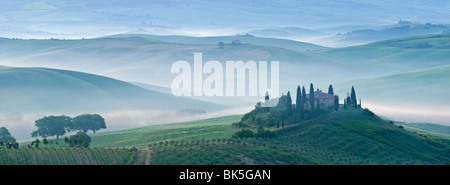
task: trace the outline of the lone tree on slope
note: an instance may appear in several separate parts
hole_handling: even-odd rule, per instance
[[[35,125],[38,129],[30,134],[32,135],[30,136],[35,137],[40,136],[44,138],[46,138],[50,136],[56,136],[59,140],[59,136],[63,136],[66,132],[70,132],[73,127],[72,120],[70,117],[64,115],[60,116],[52,116],[54,115],[42,118],[35,121]]]
[[[330,83],[328,90],[328,94],[334,95],[334,91],[332,86]]]
[[[103,117],[97,114],[83,114],[73,118],[74,129],[76,130],[80,130],[86,133],[90,130],[92,130],[95,134],[97,130],[104,129],[106,128],[106,126],[105,121]]]
[[[224,42],[220,41],[218,44],[219,48],[222,49],[223,49],[224,45],[225,46]]]
[[[293,114],[292,105],[292,101],[291,96],[289,90],[287,93],[286,108],[286,113],[288,117],[291,117]]]
[[[11,140],[15,140],[14,139],[8,129],[4,127],[1,127],[0,130],[0,143],[4,143],[3,144],[10,142]]]
[[[301,91],[300,85],[299,87],[298,85],[296,92],[296,108],[295,112],[299,114],[301,114],[301,105],[302,107],[301,100],[302,96]]]
[[[310,108],[310,112],[311,116],[314,116],[315,104],[314,89],[312,82],[310,85],[310,93],[309,98]]]
[[[354,86],[352,86],[350,98],[351,98],[351,103],[356,109],[357,107],[357,102],[356,95],[355,91]]]
[[[340,96],[336,95],[334,97],[334,107],[335,111],[338,111],[339,109],[339,97]]]
[[[304,112],[305,114],[304,108],[304,104],[305,104],[307,99],[306,95],[306,91],[304,86],[302,86],[302,90],[301,105],[302,105],[301,108],[300,113],[301,119],[304,119]]]

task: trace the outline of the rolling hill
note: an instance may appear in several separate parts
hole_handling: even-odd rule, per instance
[[[427,137],[430,137],[436,140],[441,141],[450,145],[450,126],[441,125],[437,124],[429,123],[413,123],[399,122],[395,122],[395,124],[403,126],[406,129],[419,134],[423,135]]]
[[[41,67],[80,71],[107,76],[126,81],[145,83],[165,87],[169,87],[172,79],[177,75],[170,72],[172,63],[179,60],[185,60],[192,64],[194,52],[202,52],[204,62],[211,60],[216,60],[222,63],[239,60],[246,61],[252,60],[257,61],[280,61],[281,80],[289,80],[291,74],[302,71],[304,79],[315,79],[315,81],[329,81],[329,79],[349,79],[348,70],[358,71],[345,62],[332,59],[308,52],[298,52],[293,50],[269,46],[259,46],[252,43],[233,46],[228,44],[222,49],[218,47],[216,39],[222,40],[224,38],[211,38],[179,37],[195,44],[181,44],[171,43],[177,40],[165,40],[171,42],[160,41],[154,39],[173,38],[179,38],[175,36],[174,37],[135,35],[119,35],[105,38],[77,40],[50,40],[45,42],[54,42],[58,47],[47,52],[28,53],[18,54],[21,50],[19,44],[9,46],[6,41],[3,48],[9,48],[4,52],[0,52],[1,65],[20,67]],[[303,43],[278,39],[268,39],[243,36],[247,38],[263,42],[267,44],[281,42],[277,45],[305,47],[311,47]],[[25,48],[38,47],[32,40],[14,40],[14,42],[22,42]],[[197,44],[209,39],[213,39],[212,44]],[[369,70],[354,73],[353,75],[365,75]],[[12,56],[5,54],[10,50],[15,50],[16,54]],[[73,43],[72,47],[66,47],[65,43]],[[329,73],[329,71],[336,71],[336,73]],[[229,43],[234,38],[230,37]],[[317,48],[320,46],[310,45]]]
[[[170,73],[170,69],[173,62],[179,60],[185,60],[193,64],[193,52],[203,52],[203,62],[211,60],[217,60],[222,63],[229,60],[251,60],[280,61],[280,91],[294,90],[289,88],[312,82],[319,87],[326,88],[330,83],[334,84],[345,81],[367,78],[374,78],[389,75],[423,70],[449,64],[450,55],[448,44],[449,34],[444,34],[420,36],[383,41],[360,46],[333,49],[329,47],[307,52],[294,51],[291,47],[301,48],[312,46],[299,42],[277,39],[271,39],[248,36],[204,37],[134,35],[117,35],[95,39],[73,40],[20,40],[4,39],[0,44],[0,56],[2,65],[23,67],[30,66],[54,68],[79,71],[107,76],[126,81],[159,86],[165,91],[177,74]],[[246,106],[247,102],[240,100],[235,101],[228,98],[206,98],[200,97],[200,100],[235,106]],[[241,45],[234,46],[227,44],[221,50],[216,43],[226,39],[230,40],[236,38],[249,39]],[[341,89],[340,95],[344,95],[349,88],[346,86]],[[285,48],[274,47],[282,44]],[[271,46],[261,46],[256,44],[269,45]],[[404,97],[414,97],[412,94]],[[365,100],[368,96],[361,96]],[[337,84],[336,88],[341,88]],[[380,99],[385,98],[380,95]]]
[[[341,47],[358,45],[367,44],[373,42],[381,41],[414,36],[423,35],[429,35],[436,34],[449,33],[449,25],[436,24],[428,23],[419,23],[408,21],[402,21],[400,20],[397,24],[377,27],[368,29],[347,30],[346,33],[339,33],[332,37],[323,38],[316,40],[310,41],[313,43],[333,47]]]
[[[302,28],[296,27],[283,27],[281,28],[271,28],[252,30],[248,32],[249,34],[254,35],[259,37],[280,38],[296,40],[307,41],[313,40],[318,38],[322,38],[328,35],[320,31]]]
[[[380,77],[348,81],[343,83],[347,86],[351,84],[358,88],[358,92],[361,96],[366,97],[366,101],[370,100],[374,102],[385,103],[390,102],[403,105],[408,105],[408,102],[415,104],[420,104],[428,106],[434,105],[438,107],[439,106],[448,105],[450,102],[450,98],[446,94],[450,91],[449,87],[444,85],[450,77],[450,66],[444,66],[421,71],[406,73],[391,75]],[[340,94],[345,94],[341,92]]]
[[[414,72],[391,75],[381,77],[353,80],[336,84],[336,86],[345,88],[334,91],[341,95],[345,95],[349,91],[350,87],[354,85],[357,90],[358,96],[362,98],[364,104],[370,107],[378,113],[392,118],[397,120],[419,122],[431,122],[449,125],[449,114],[450,109],[448,105],[450,104],[450,99],[447,94],[450,92],[450,88],[445,85],[450,77],[450,66],[444,66],[426,70]]]
[[[326,115],[313,120],[294,124],[281,129],[271,128],[279,135],[274,138],[259,139],[253,138],[236,139],[230,137],[236,132],[242,130],[231,125],[239,120],[243,116],[235,115],[194,121],[160,125],[90,134],[92,140],[91,149],[84,149],[79,151],[90,152],[111,147],[121,147],[130,148],[134,146],[138,147],[139,154],[133,154],[134,158],[129,158],[127,164],[143,164],[143,159],[149,159],[146,164],[163,165],[182,165],[186,164],[203,165],[212,165],[235,164],[239,165],[270,164],[288,165],[297,164],[305,164],[372,165],[376,164],[393,165],[449,164],[450,160],[450,146],[426,135],[411,132],[374,115],[364,114],[362,109],[355,109],[351,108]],[[27,162],[14,162],[14,156],[19,157],[18,161],[27,161],[16,151],[7,150],[8,160],[1,164],[22,164]],[[70,149],[49,146],[42,149],[30,149],[33,151],[42,150],[69,151]],[[427,125],[420,127],[425,130],[430,130]],[[450,139],[447,135],[439,139]],[[22,147],[20,151],[25,151],[29,150]],[[246,129],[256,130],[256,128],[250,127]],[[97,164],[108,164],[103,161]],[[26,146],[26,142],[20,145]]]
[[[169,110],[173,111],[186,108],[199,108],[212,111],[221,109],[221,106],[213,104],[171,95],[164,93],[151,91],[122,81],[102,76],[72,71],[43,68],[24,68],[0,67],[0,84],[2,88],[0,91],[0,98],[2,103],[0,106],[0,112],[43,113],[79,113],[93,111],[105,112],[109,111],[130,110],[144,110],[148,109]]]
[[[450,34],[438,34],[434,35],[428,35],[402,38],[376,42],[360,46],[357,46],[319,51],[316,53],[338,60],[346,61],[354,65],[359,65],[370,66],[374,70],[383,71],[386,73],[392,73],[409,72],[450,64],[450,49],[449,44]]]
[[[33,55],[60,50],[72,48],[76,47],[81,46],[95,42],[99,42],[106,39],[99,38],[93,39],[73,39],[75,40],[66,39],[16,39],[0,38],[0,50],[3,52],[0,54],[1,60],[24,57],[29,55]],[[153,40],[148,39],[144,39],[140,37],[130,37],[126,39],[127,41],[140,43],[144,42],[148,44],[164,43],[164,42]],[[124,39],[118,39],[115,41],[126,40]]]
[[[412,37],[378,42],[361,46],[332,49],[299,42],[280,39],[261,38],[243,35],[239,36],[204,37],[172,36],[134,35],[117,35],[95,39],[73,40],[21,40],[3,39],[0,43],[0,65],[23,67],[45,67],[79,71],[98,74],[128,81],[144,83],[166,87],[170,87],[170,80],[174,78],[175,74],[170,73],[171,64],[178,60],[185,60],[192,63],[194,52],[203,52],[203,62],[211,60],[216,60],[223,63],[230,60],[280,61],[281,80],[290,83],[299,81],[292,78],[301,72],[302,81],[321,83],[327,83],[413,71],[444,65],[448,65],[449,49],[445,43],[450,36],[445,34]],[[232,46],[228,44],[235,39],[240,39],[243,44],[239,46]],[[221,49],[216,44],[221,41],[226,42],[225,48]]]
[[[93,141],[92,146],[113,146],[129,147],[134,146],[145,147],[149,146],[153,152],[152,164],[300,164],[447,164],[450,160],[449,156],[450,146],[408,131],[375,116],[364,114],[361,109],[342,109],[338,112],[328,115],[314,121],[297,124],[277,131],[280,136],[270,139],[231,139],[232,133],[241,130],[230,125],[239,120],[240,116],[230,116],[199,121],[146,127],[120,131],[91,134]],[[124,140],[110,140],[117,137]]]
[[[134,164],[138,152],[122,148],[73,148],[53,147],[33,148],[29,148],[24,147],[17,149],[12,149],[0,148],[0,165],[127,165]]]
[[[265,38],[268,36],[254,36],[245,34],[232,36],[222,36],[200,37],[185,36],[175,35],[155,35],[133,34],[125,34],[123,35],[116,35],[105,37],[103,38],[127,38],[133,36],[151,39],[165,42],[182,44],[195,45],[199,44],[206,45],[216,45],[220,42],[224,42],[226,44],[231,44],[231,41],[236,40],[240,40],[242,44],[248,44],[262,46],[275,47],[292,50],[300,52],[307,51],[313,51],[317,50],[326,49],[326,47],[321,46],[304,42],[295,41],[291,39],[286,38],[282,39],[278,38]]]
[[[1,25],[0,34],[10,37],[21,38],[48,38],[52,37],[67,38],[96,37],[127,32],[131,30],[141,29],[148,30],[155,34],[165,34],[216,35],[233,34],[255,29],[262,29],[274,26],[281,27],[327,28],[339,26],[358,25],[368,25],[375,26],[395,23],[400,19],[427,22],[425,21],[448,22],[448,3],[436,0],[425,1],[413,0],[400,0],[392,2],[360,0],[324,1],[317,2],[286,0],[278,1],[261,0],[257,2],[243,2],[238,0],[226,1],[208,1],[196,0],[188,2],[177,0],[169,1],[153,1],[135,0],[127,2],[116,1],[112,2],[68,0],[59,1],[41,0],[37,2],[25,1],[3,1],[0,8],[0,19]]]
[[[280,61],[281,80],[292,85],[302,81],[320,83],[332,83],[341,81],[415,71],[449,64],[449,49],[446,44],[450,34],[444,34],[410,37],[392,40],[382,41],[360,46],[332,49],[299,42],[280,39],[261,38],[243,35],[239,36],[207,37],[163,36],[131,34],[133,35],[117,35],[94,39],[72,40],[23,40],[1,39],[0,44],[0,65],[23,67],[44,67],[79,71],[107,76],[126,81],[150,84],[169,88],[171,80],[177,75],[170,73],[171,64],[178,60],[185,60],[192,63],[194,52],[202,52],[204,62],[211,60],[216,60],[223,63],[230,60]],[[228,45],[233,39],[239,39],[244,44],[237,46]],[[225,48],[221,49],[216,44],[220,41],[226,42]],[[302,79],[291,78],[297,76]]]

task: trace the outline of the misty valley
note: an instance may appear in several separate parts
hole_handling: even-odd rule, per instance
[[[450,85],[450,24],[448,20],[448,4],[438,1],[416,1],[376,2],[351,0],[310,2],[289,0],[281,2],[261,0],[252,2],[246,1],[144,1],[120,2],[64,0],[60,1],[0,1],[0,165],[446,165],[450,164]],[[177,175],[184,180],[195,179],[214,181],[219,174],[207,171],[195,171],[186,167]],[[270,171],[237,171],[228,173],[228,178],[270,178]]]

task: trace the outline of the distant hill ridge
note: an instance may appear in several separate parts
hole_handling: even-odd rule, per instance
[[[180,97],[176,97],[170,94],[151,91],[131,84],[126,82],[102,76],[72,71],[43,68],[24,68],[0,67],[0,100],[2,103],[0,106],[0,112],[38,112],[42,113],[47,112],[66,112],[109,111],[143,109],[176,110],[187,108],[196,108],[212,110],[218,110],[224,107],[214,104]]]

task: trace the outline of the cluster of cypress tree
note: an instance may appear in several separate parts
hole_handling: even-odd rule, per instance
[[[278,104],[273,107],[262,107],[260,102],[256,105],[254,110],[244,115],[239,123],[235,124],[240,127],[243,127],[248,124],[254,124],[259,126],[270,127],[274,126],[280,128],[285,126],[285,123],[296,123],[300,121],[316,117],[323,113],[329,112],[330,110],[339,111],[339,96],[334,94],[334,90],[332,85],[329,85],[328,94],[332,95],[334,102],[334,106],[330,107],[324,107],[315,96],[315,90],[312,82],[310,85],[308,97],[304,86],[297,86],[296,91],[296,99],[294,104],[293,104],[290,91],[288,91],[286,95],[282,95],[278,100]],[[345,102],[356,102],[356,94],[352,86],[352,97],[348,96],[349,101],[345,100]],[[265,97],[267,102],[268,97]],[[307,107],[304,105],[310,105]],[[347,106],[348,104],[343,105]]]
[[[361,107],[361,98],[360,101],[359,105],[357,102],[356,93],[354,87],[355,86],[352,86],[350,95],[347,94],[347,98],[344,99],[344,109],[346,109],[348,105],[349,106],[355,108],[355,109],[359,107],[360,109]]]
[[[306,91],[304,85],[301,89],[300,86],[297,87],[296,102],[295,108],[296,106],[295,112],[299,114],[302,121],[305,117],[305,104],[308,100],[310,107],[309,111],[310,117],[314,117],[318,115],[322,112],[320,105],[319,100],[316,100],[316,99],[314,93],[314,86],[311,82],[310,86],[309,99],[306,96]],[[339,96],[335,95],[334,100],[334,110],[338,111],[339,109]],[[334,91],[332,85],[330,85],[328,89],[328,94],[334,95]],[[317,101],[317,108],[316,105],[316,101]]]

